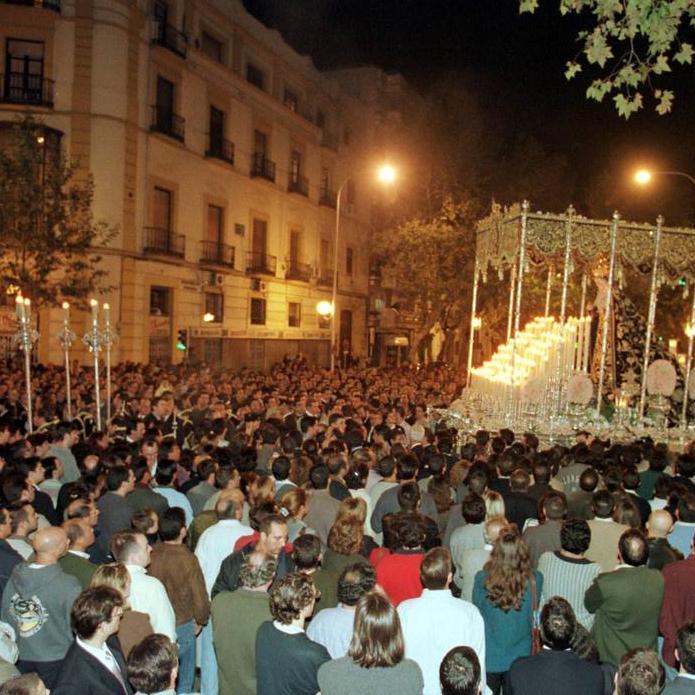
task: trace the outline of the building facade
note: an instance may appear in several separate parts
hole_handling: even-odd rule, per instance
[[[119,337],[114,347],[115,360],[178,362],[185,358],[217,364],[266,368],[287,354],[303,353],[309,362],[326,365],[330,358],[330,320],[317,315],[317,302],[331,299],[334,269],[338,270],[336,333],[341,356],[366,357],[368,350],[369,235],[371,198],[369,174],[385,152],[378,132],[393,116],[393,93],[403,81],[372,68],[323,74],[285,43],[280,35],[253,18],[238,0],[0,0],[0,40],[5,48],[5,70],[0,87],[0,122],[9,122],[28,109],[60,136],[65,153],[94,178],[94,217],[118,229],[108,248],[99,249],[112,290],[98,298],[109,303]],[[39,359],[60,363],[60,311],[44,309],[40,318]],[[340,228],[336,255],[336,195],[342,185]],[[73,329],[79,334],[87,330],[87,316],[75,312]],[[0,319],[0,332],[9,333],[12,321]],[[88,357],[81,346],[76,345],[75,356]]]

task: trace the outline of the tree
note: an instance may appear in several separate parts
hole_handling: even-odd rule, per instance
[[[95,247],[106,244],[116,232],[104,223],[94,221],[91,207],[93,198],[93,182],[90,176],[79,177],[76,165],[67,161],[61,151],[59,137],[29,115],[3,132],[0,158],[0,282],[4,287],[15,286],[38,305],[54,305],[63,298],[83,299],[99,285],[105,274],[99,267],[100,257],[95,254]]]
[[[607,96],[611,96],[620,115],[626,118],[643,107],[645,92],[650,92],[656,101],[655,110],[661,115],[671,112],[674,95],[672,90],[659,88],[654,83],[660,76],[671,71],[674,64],[691,65],[695,49],[684,37],[695,25],[695,3],[691,0],[559,0],[561,15],[589,13],[593,15],[591,26],[577,35],[583,49],[567,63],[565,77],[571,79],[581,72],[584,65],[597,66],[604,71],[603,75],[593,80],[586,91],[586,97],[600,102]],[[519,0],[520,12],[533,12],[538,8],[539,0]]]

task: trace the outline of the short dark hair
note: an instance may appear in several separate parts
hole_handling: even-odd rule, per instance
[[[94,635],[100,624],[110,621],[115,610],[123,607],[124,601],[122,594],[116,589],[103,585],[84,589],[76,598],[72,607],[70,617],[72,630],[82,639],[89,639]]]
[[[398,459],[397,464],[397,479],[400,481],[413,479],[417,474],[419,463],[417,457],[412,454],[406,454]]]
[[[525,492],[528,488],[530,484],[530,477],[526,470],[522,468],[516,468],[512,473],[510,477],[510,489],[513,491],[520,491]]]
[[[561,548],[568,552],[581,555],[588,550],[591,540],[591,530],[588,523],[584,520],[576,519],[569,519],[563,522],[560,533]]]
[[[463,498],[461,505],[461,510],[464,520],[469,524],[480,524],[484,522],[486,517],[486,509],[485,500],[479,495],[472,493]]]
[[[37,673],[29,673],[20,675],[4,682],[0,687],[0,695],[38,695],[41,686],[43,682]]]
[[[541,505],[546,518],[550,520],[559,520],[564,519],[567,515],[567,502],[564,494],[558,491],[550,490],[545,493],[541,498]]]
[[[452,569],[452,563],[451,554],[448,549],[441,547],[437,547],[428,551],[423,558],[420,568],[420,579],[424,588],[432,590],[438,590],[446,588],[448,579]]]
[[[685,671],[689,674],[695,674],[695,620],[692,620],[682,625],[677,632],[676,643],[676,647],[678,651],[678,660]]]
[[[616,682],[616,695],[657,695],[662,692],[665,681],[665,673],[658,656],[654,651],[644,647],[639,647],[630,650],[624,654],[620,661]]]
[[[599,477],[598,473],[595,469],[590,467],[585,469],[580,475],[579,480],[579,487],[586,492],[594,492],[599,482]]]
[[[398,540],[398,544],[401,548],[410,549],[416,548],[424,543],[426,536],[426,526],[424,520],[420,514],[412,512],[401,512],[396,515],[396,535]]]
[[[292,559],[297,569],[311,569],[315,568],[319,565],[321,554],[321,542],[317,535],[309,533],[305,533],[298,536],[293,543]]]
[[[312,578],[305,574],[293,573],[284,576],[277,581],[270,594],[270,611],[273,618],[282,624],[287,625],[298,618],[303,610],[315,600],[316,592]]]
[[[540,631],[542,642],[552,650],[564,651],[571,648],[577,622],[574,612],[571,606],[565,599],[554,595],[544,606],[541,612],[540,625]]]
[[[265,555],[259,558],[260,553],[254,553],[252,552],[245,557],[239,572],[239,581],[240,585],[246,588],[255,588],[264,585],[272,580],[276,574],[277,566],[276,560],[273,557]]]
[[[277,513],[273,513],[264,516],[259,522],[258,527],[258,531],[267,535],[270,532],[272,524],[287,525],[287,521],[284,517]]]
[[[166,509],[159,519],[159,536],[162,541],[172,541],[177,539],[181,531],[186,526],[185,514],[184,510],[179,507],[171,507]]]
[[[615,502],[612,494],[606,490],[602,490],[594,493],[592,501],[592,508],[595,515],[600,518],[609,518],[614,510]]]
[[[167,689],[171,681],[171,676],[178,663],[178,657],[176,645],[164,634],[150,634],[132,649],[128,657],[128,677],[132,685],[139,691],[143,693],[155,693]]]
[[[451,649],[444,657],[440,665],[439,674],[442,695],[477,695],[480,691],[481,669],[478,657],[472,648],[465,646],[458,646]]]
[[[695,523],[695,494],[689,492],[680,496],[677,507],[678,517],[679,520],[685,523]]]
[[[618,548],[624,563],[633,566],[641,566],[646,564],[649,558],[649,547],[648,542],[644,534],[639,529],[629,529],[620,536]]]
[[[273,476],[277,481],[283,481],[287,479],[290,473],[291,465],[290,459],[286,456],[278,456],[273,460],[271,468]]]
[[[344,568],[338,579],[337,588],[337,597],[339,602],[347,606],[355,606],[360,597],[373,589],[376,583],[376,574],[374,568],[369,564],[365,562],[357,562]]]
[[[411,482],[400,485],[397,491],[397,498],[401,510],[410,512],[417,510],[421,497],[420,489],[417,483]]]
[[[392,475],[394,470],[396,466],[396,459],[392,456],[383,456],[378,462],[376,468],[378,473],[383,477],[388,477]]]
[[[121,465],[117,465],[110,468],[107,473],[106,480],[106,486],[108,491],[115,491],[119,489],[123,483],[127,481],[129,477],[129,469],[125,466]]]
[[[329,483],[330,475],[328,467],[324,464],[319,463],[312,468],[310,472],[310,480],[313,487],[318,490],[323,490],[327,488]]]

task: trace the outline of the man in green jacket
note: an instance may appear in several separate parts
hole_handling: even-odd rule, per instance
[[[83,589],[88,587],[97,566],[89,560],[89,556],[86,550],[93,544],[95,539],[93,527],[89,524],[87,519],[70,519],[62,525],[67,534],[69,545],[68,552],[59,559],[58,563],[64,572],[73,576],[77,579]]]
[[[585,605],[588,611],[596,614],[593,631],[601,660],[618,666],[622,656],[632,648],[641,647],[657,649],[658,623],[664,592],[664,581],[660,571],[648,568],[649,551],[647,539],[641,531],[630,528],[621,535],[618,548],[618,567],[612,572],[600,574],[586,592]]]
[[[256,695],[255,646],[257,632],[260,625],[271,619],[268,591],[276,573],[276,562],[273,557],[260,552],[254,552],[245,557],[239,576],[241,587],[234,591],[222,591],[213,598],[211,609],[214,641],[217,657],[219,680],[219,695]]]

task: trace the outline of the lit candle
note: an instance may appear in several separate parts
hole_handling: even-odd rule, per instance
[[[69,310],[70,304],[66,301],[65,300],[62,304],[64,325],[65,323],[66,327],[69,323],[70,312]]]
[[[92,324],[96,329],[98,322],[98,302],[95,298],[90,300],[92,319]]]
[[[25,298],[24,301],[25,315],[25,319],[28,324],[30,320],[31,300],[29,298]]]
[[[20,321],[24,321],[25,317],[25,313],[24,300],[21,294],[16,295],[16,309],[17,317]]]
[[[107,302],[103,304],[103,309],[105,317],[105,323],[107,324],[109,323],[110,313],[110,306]]]

